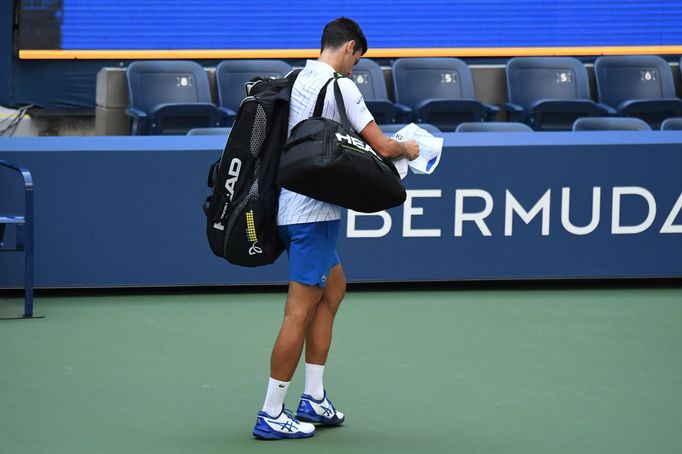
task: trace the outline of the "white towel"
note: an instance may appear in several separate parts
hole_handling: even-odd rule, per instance
[[[420,147],[420,155],[417,159],[410,161],[406,158],[400,158],[393,161],[402,179],[407,175],[408,167],[416,174],[431,174],[437,167],[441,156],[443,144],[443,138],[434,136],[424,129],[411,122],[393,135],[392,138],[397,141],[402,142],[412,139],[416,141]]]

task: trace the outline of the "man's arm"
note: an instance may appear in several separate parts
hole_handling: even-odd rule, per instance
[[[414,140],[410,140],[403,142],[399,142],[386,136],[377,125],[375,121],[370,121],[360,133],[360,135],[377,153],[386,158],[393,159],[405,157],[409,160],[415,160],[419,155],[419,146]]]
[[[337,82],[341,91],[346,109],[347,116],[354,130],[359,132],[360,136],[378,153],[384,157],[392,159],[403,157],[413,160],[419,156],[419,146],[413,139],[402,143],[391,139],[385,136],[374,120],[365,103],[361,93],[351,78],[340,78]]]

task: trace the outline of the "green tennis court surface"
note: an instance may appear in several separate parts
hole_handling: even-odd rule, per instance
[[[284,292],[179,293],[99,296],[57,295],[36,298],[36,310],[47,318],[28,321],[0,321],[0,452],[9,454],[38,453],[320,453],[378,452],[403,453],[678,453],[682,445],[682,288],[638,288],[485,290],[481,288],[464,290],[350,290],[339,314],[325,382],[335,405],[348,416],[345,427],[319,430],[312,439],[276,442],[256,442],[250,434],[267,385],[269,354],[281,320]],[[287,397],[287,406],[295,408],[304,378],[299,369]],[[19,307],[21,299],[4,297],[0,304]]]

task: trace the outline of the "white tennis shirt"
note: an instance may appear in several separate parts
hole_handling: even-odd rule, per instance
[[[327,81],[335,76],[335,70],[326,63],[312,60],[308,60],[305,67],[298,76],[292,89],[289,114],[288,133],[300,122],[312,116],[319,92]],[[340,219],[340,207],[335,205],[317,200],[282,188],[279,199],[278,225],[285,225],[336,220]],[[342,78],[337,81],[343,97],[347,115],[351,126],[358,134],[374,118],[366,107],[363,97],[355,83],[349,78]],[[333,82],[328,85],[322,113],[322,117],[340,121],[338,110],[334,95]]]

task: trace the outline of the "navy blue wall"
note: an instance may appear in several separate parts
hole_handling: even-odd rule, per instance
[[[339,249],[350,282],[484,279],[682,276],[682,198],[682,132],[622,133],[551,133],[445,134],[446,147],[440,166],[432,176],[409,175],[405,181],[412,201],[383,215],[358,216],[350,229],[345,213]],[[206,194],[205,182],[208,165],[220,155],[224,137],[161,137],[0,139],[0,157],[29,167],[34,174],[36,209],[36,280],[38,287],[196,285],[286,282],[286,258],[272,266],[253,269],[235,267],[211,255],[204,234],[204,219],[200,206]],[[578,227],[587,225],[592,217],[592,188],[600,187],[600,222],[591,232],[583,235],[569,233],[562,223],[562,188],[570,188],[570,222]],[[651,196],[657,210],[649,226],[634,234],[617,233],[645,222],[650,209],[642,195],[622,195],[618,228],[612,228],[613,192],[634,187]],[[21,286],[22,262],[20,254],[0,254],[0,288]],[[543,234],[542,211],[526,225],[517,212],[506,213],[513,199],[527,212],[549,191],[547,233]],[[482,228],[473,221],[461,222],[461,232],[455,233],[462,216],[455,213],[460,206],[464,214],[484,211],[486,193],[492,206]],[[20,210],[19,194],[9,192],[7,174],[0,174],[0,210],[11,205]],[[473,195],[457,203],[456,195]],[[512,234],[504,233],[509,219]]]

